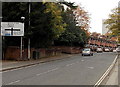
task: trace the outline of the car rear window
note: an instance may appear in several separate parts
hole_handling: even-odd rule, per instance
[[[84,49],[84,51],[90,51],[90,49]]]

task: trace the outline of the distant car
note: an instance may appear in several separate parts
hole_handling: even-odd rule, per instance
[[[120,47],[119,45],[116,49],[118,55],[120,55]]]
[[[113,49],[114,54],[116,52],[118,51],[115,49]]]
[[[116,51],[119,52],[120,52],[120,47],[116,48]]]
[[[82,51],[82,56],[89,55],[89,56],[93,56],[93,53],[91,49],[89,48],[84,48]]]
[[[109,52],[111,51],[107,48],[105,48],[104,50],[105,52]]]
[[[113,48],[109,48],[109,51],[112,52],[113,52]]]
[[[97,50],[97,53],[102,52],[103,52],[102,48],[98,47],[100,48],[97,48],[96,52]]]

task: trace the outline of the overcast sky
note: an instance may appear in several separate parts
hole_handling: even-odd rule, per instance
[[[85,10],[89,12],[91,18],[91,22],[90,27],[91,25],[90,32],[95,32],[102,33],[102,19],[104,19],[108,18],[108,16],[111,12],[112,9],[116,7],[118,7],[118,3],[120,0],[65,0],[68,1],[76,2],[78,4],[82,3],[81,4],[81,6],[84,7]]]

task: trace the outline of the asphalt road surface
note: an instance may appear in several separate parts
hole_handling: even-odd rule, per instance
[[[113,61],[115,59],[116,55],[115,53],[109,53],[105,52],[107,53],[94,53],[94,56],[81,56],[81,54],[74,56],[65,59],[48,62],[37,65],[26,67],[14,70],[6,71],[7,72],[2,72],[2,84],[5,85],[94,85],[99,79],[102,75],[107,69]]]

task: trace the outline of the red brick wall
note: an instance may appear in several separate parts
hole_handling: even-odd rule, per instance
[[[69,53],[72,54],[70,53],[76,54],[77,53],[81,53],[81,49],[83,48],[79,47],[72,47],[62,46],[58,46],[54,48],[60,49],[63,53]]]
[[[8,59],[11,60],[18,60],[20,57],[20,49],[19,51],[20,48],[19,47],[11,46],[9,47],[8,47],[5,54],[5,58],[3,59],[8,60]]]
[[[28,58],[28,49],[24,49],[22,52],[22,59],[20,57],[20,48],[19,47],[11,46],[13,47],[8,47],[6,53],[5,52],[5,57],[2,59],[8,60],[27,60]],[[38,57],[40,57],[35,59],[38,59],[44,57],[55,56],[56,55],[60,55],[61,53],[60,49],[59,51],[58,48],[54,49],[52,48],[48,49],[42,48],[39,49],[31,48],[30,52],[31,50],[31,58],[32,60],[34,55],[33,54],[34,51],[40,54],[39,55]],[[36,55],[35,54],[35,56],[36,56]]]

